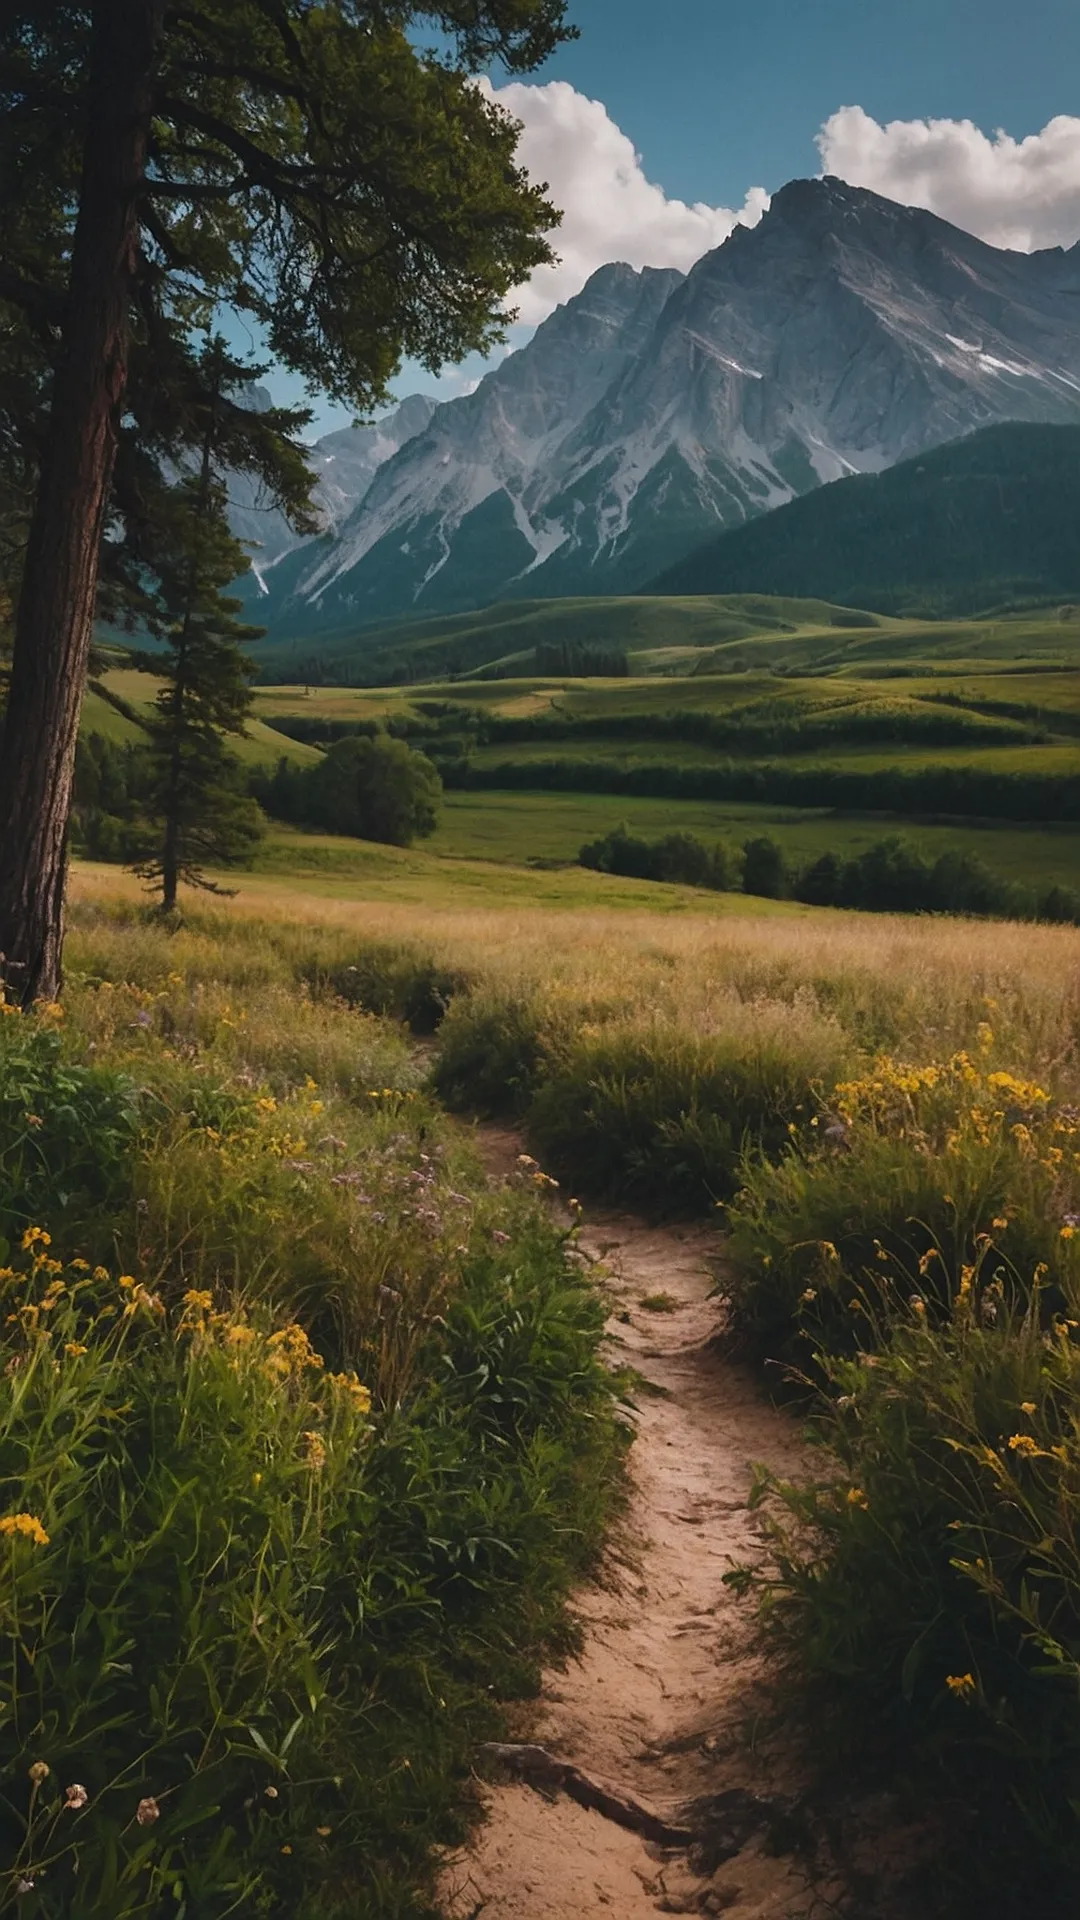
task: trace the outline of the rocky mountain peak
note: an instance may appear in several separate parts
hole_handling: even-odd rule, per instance
[[[262,617],[279,633],[466,608],[509,596],[631,591],[708,537],[847,473],[876,470],[996,419],[1080,420],[1080,336],[1075,325],[1080,249],[1025,255],[994,249],[934,216],[827,177],[788,182],[756,228],[740,228],[686,273],[614,263],[601,267],[468,397],[445,403],[377,471],[359,504],[336,524],[335,537],[290,555]]]

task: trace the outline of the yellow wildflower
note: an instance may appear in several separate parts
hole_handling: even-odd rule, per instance
[[[869,1502],[865,1492],[860,1488],[854,1487],[847,1490],[846,1501],[849,1506],[860,1508],[864,1510],[869,1508]]]
[[[80,1357],[85,1354],[88,1350],[86,1346],[77,1342],[70,1342],[65,1345],[64,1350],[65,1354],[70,1357]]]
[[[1036,1413],[1036,1403],[1029,1401],[1025,1401],[1020,1408],[1021,1412],[1030,1417]]]
[[[369,1389],[362,1383],[354,1372],[328,1375],[328,1381],[330,1385],[348,1395],[356,1411],[365,1414],[370,1412],[372,1403]]]
[[[1008,1446],[1010,1450],[1024,1457],[1038,1457],[1042,1452],[1033,1436],[1026,1434],[1013,1434],[1008,1441]]]
[[[9,1537],[20,1536],[30,1539],[34,1544],[45,1546],[49,1544],[50,1538],[38,1517],[25,1512],[0,1517],[0,1535]]]
[[[970,1672],[960,1675],[946,1675],[946,1686],[955,1697],[967,1699],[976,1694],[977,1688],[974,1676]]]
[[[326,1464],[327,1451],[323,1437],[316,1430],[305,1431],[303,1437],[306,1443],[305,1452],[305,1463],[316,1472]]]
[[[51,1235],[45,1230],[38,1226],[28,1226],[23,1233],[21,1244],[24,1251],[29,1250],[39,1244],[44,1247],[51,1245]]]
[[[999,1231],[1005,1230],[1009,1224],[1008,1216],[997,1216],[992,1219],[992,1229]]]

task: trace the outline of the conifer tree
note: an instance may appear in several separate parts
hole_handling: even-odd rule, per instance
[[[469,78],[499,60],[513,72],[529,71],[565,37],[564,0],[155,0],[8,0],[0,10],[0,465],[10,442],[31,469],[25,546],[19,557],[10,686],[0,748],[0,973],[25,1003],[60,989],[67,831],[76,745],[101,565],[117,521],[141,533],[148,468],[190,449],[191,333],[224,305],[249,316],[281,363],[360,412],[382,399],[404,353],[433,368],[503,337],[506,292],[552,256],[545,237],[558,215],[515,163],[518,126]],[[279,461],[286,441],[237,407],[232,425],[244,466],[268,474],[286,502],[303,503],[296,467]]]
[[[228,737],[242,734],[251,703],[252,665],[243,648],[264,631],[236,619],[242,603],[224,591],[250,564],[241,545],[228,530],[226,484],[217,464],[222,437],[221,404],[234,373],[221,339],[213,339],[200,358],[207,403],[198,470],[169,487],[166,507],[156,515],[159,543],[150,627],[165,644],[165,653],[139,656],[139,663],[164,678],[150,726],[149,773],[144,810],[155,831],[155,846],[137,866],[140,876],[160,885],[162,911],[174,911],[180,882],[217,892],[224,891],[205,875],[206,864],[228,865],[245,857],[262,834],[260,810],[247,793],[241,765],[228,745]]]

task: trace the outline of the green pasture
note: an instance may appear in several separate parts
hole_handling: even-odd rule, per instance
[[[583,842],[601,837],[621,823],[645,839],[676,831],[686,832],[706,842],[721,840],[737,843],[765,834],[780,843],[791,865],[805,865],[829,850],[851,858],[894,831],[931,859],[952,848],[975,854],[1006,880],[1033,885],[1072,884],[1080,873],[1080,827],[1033,825],[931,825],[886,819],[879,815],[850,816],[748,803],[674,801],[661,798],[575,793],[469,791],[447,793],[440,827],[428,846],[432,853],[460,859],[520,864],[523,860],[574,860]]]

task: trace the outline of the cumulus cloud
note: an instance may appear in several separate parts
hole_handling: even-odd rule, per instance
[[[919,120],[878,123],[859,106],[846,106],[826,120],[817,140],[824,170],[852,184],[867,187],[905,204],[925,207],[994,245],[1025,251],[1061,244],[1072,245],[1080,236],[1080,118],[1063,115],[1052,118],[1041,131],[1018,140],[999,130],[990,137],[969,120]]]
[[[486,80],[479,83],[484,91],[523,125],[518,155],[533,181],[547,181],[552,201],[563,210],[563,222],[551,238],[560,261],[553,267],[539,269],[511,298],[523,324],[536,325],[557,305],[575,294],[599,265],[623,260],[634,266],[673,266],[684,270],[726,238],[737,223],[755,225],[770,202],[761,188],[751,188],[740,210],[670,199],[661,187],[648,180],[631,141],[610,116],[605,106],[560,80],[537,86],[515,82],[495,90]]]

